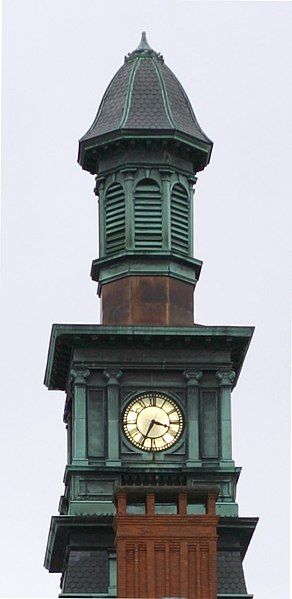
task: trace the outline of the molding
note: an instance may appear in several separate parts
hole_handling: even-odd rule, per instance
[[[113,342],[120,348],[122,343],[127,342],[127,348],[130,343],[135,354],[136,348],[140,343],[144,348],[144,342],[149,339],[156,348],[156,341],[163,352],[165,347],[185,348],[190,349],[194,347],[204,350],[206,346],[206,340],[209,339],[213,346],[218,349],[227,348],[236,374],[232,387],[236,385],[255,327],[239,326],[209,326],[195,325],[187,327],[132,326],[117,326],[90,324],[54,324],[52,328],[47,361],[44,384],[50,389],[66,390],[67,379],[72,363],[72,352],[82,344],[89,348],[98,346],[100,342],[106,347],[111,347]],[[181,366],[187,368],[188,361]],[[82,366],[78,365],[74,370],[78,370]],[[191,370],[194,365],[189,364]],[[103,369],[105,365],[101,362]]]
[[[195,285],[199,278],[202,265],[202,261],[192,258],[188,255],[179,255],[167,250],[161,249],[157,251],[152,251],[146,255],[145,251],[137,250],[126,251],[93,260],[91,268],[91,276],[92,280],[99,282],[99,286],[106,283],[128,276],[170,276],[186,282]]]

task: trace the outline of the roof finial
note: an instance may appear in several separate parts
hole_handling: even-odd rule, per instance
[[[152,50],[152,49],[149,45],[146,37],[146,33],[144,30],[142,33],[141,40],[139,45],[136,49],[136,51]]]
[[[155,58],[162,62],[163,62],[163,58],[161,54],[153,50],[148,43],[145,30],[144,32],[143,30],[140,43],[136,49],[128,54],[125,58],[125,61],[133,60],[137,58]]]

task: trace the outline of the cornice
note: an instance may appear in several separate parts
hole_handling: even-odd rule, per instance
[[[106,326],[94,324],[54,324],[51,333],[44,383],[49,389],[56,389],[65,390],[71,363],[72,350],[79,347],[92,347],[100,345],[107,346],[122,346],[130,341],[137,345],[152,342],[155,346],[158,341],[160,347],[170,347],[201,348],[209,347],[213,344],[214,349],[228,348],[231,354],[231,358],[236,376],[232,384],[233,388],[237,382],[255,327],[229,326],[212,326],[194,325],[190,327],[125,326]]]

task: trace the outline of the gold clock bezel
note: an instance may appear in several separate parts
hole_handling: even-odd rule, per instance
[[[164,393],[151,391],[141,393],[130,400],[123,411],[122,420],[123,431],[128,441],[134,446],[145,452],[159,452],[164,451],[174,446],[180,440],[184,427],[184,418],[181,408],[175,400]],[[159,417],[159,421],[154,419]]]

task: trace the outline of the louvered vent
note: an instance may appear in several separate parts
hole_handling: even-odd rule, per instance
[[[153,250],[162,248],[162,212],[161,195],[159,187],[155,181],[148,179],[143,179],[137,186],[135,190],[135,248],[140,249]]]
[[[111,254],[119,252],[125,249],[125,198],[122,186],[119,184],[112,184],[107,190],[105,202],[105,225],[106,247],[106,254]]]
[[[189,250],[189,227],[190,225],[189,220],[190,216],[189,213],[189,201],[187,192],[182,185],[177,184],[172,188],[171,201],[171,249],[179,253],[188,254]]]

